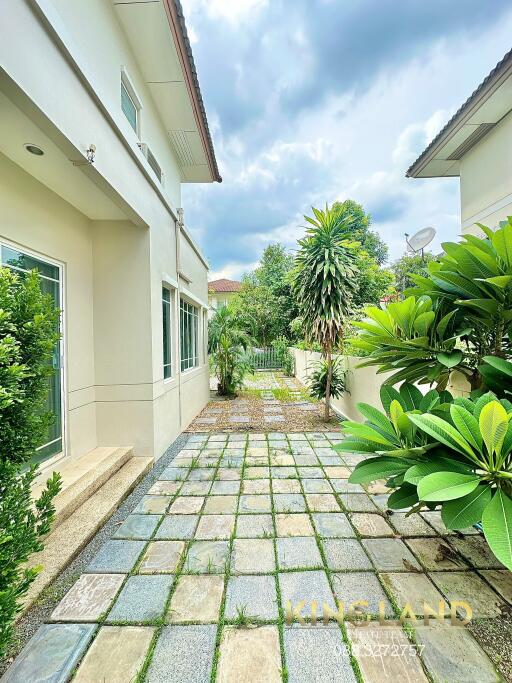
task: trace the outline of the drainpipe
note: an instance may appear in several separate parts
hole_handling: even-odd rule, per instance
[[[181,355],[180,312],[181,288],[180,274],[181,270],[180,250],[181,230],[183,223],[183,208],[177,209],[177,218],[175,221],[175,258],[176,278],[178,286],[177,293],[176,309],[177,331],[177,367],[178,389],[179,428],[181,433],[182,427],[182,403],[181,380],[181,376],[180,361]]]

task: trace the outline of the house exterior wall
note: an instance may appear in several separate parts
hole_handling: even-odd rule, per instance
[[[182,294],[198,307],[201,323],[207,308],[207,264],[175,219],[181,201],[179,164],[113,10],[108,0],[15,0],[3,14],[0,29],[0,68],[30,102],[22,112],[36,125],[51,152],[44,156],[33,175],[19,167],[25,153],[10,149],[8,139],[0,140],[0,238],[63,263],[65,281],[66,391],[67,454],[78,457],[96,446],[133,445],[135,454],[160,456],[209,399],[207,356],[201,352],[198,367],[179,373],[179,301]],[[120,104],[121,69],[124,65],[143,104],[141,139],[148,142],[164,172],[164,186],[160,185],[137,145],[138,139],[122,112]],[[173,374],[169,380],[163,380],[162,283],[173,289]],[[82,157],[91,142],[97,146],[94,166],[75,167],[70,160]],[[91,187],[105,199],[105,204],[83,201]],[[63,199],[82,194],[82,211]],[[44,172],[55,159],[65,171]],[[187,281],[179,277],[179,259]]]
[[[208,297],[208,301],[210,308],[210,318],[214,311],[223,306],[228,305],[231,300],[236,296],[237,292],[209,292]]]
[[[460,183],[462,232],[479,234],[477,222],[496,228],[500,221],[512,214],[512,159],[508,152],[512,142],[512,114],[508,114],[473,148],[462,157],[460,164]]]

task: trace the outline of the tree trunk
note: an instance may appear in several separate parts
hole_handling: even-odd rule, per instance
[[[325,403],[324,419],[327,423],[330,418],[330,394],[332,374],[332,362],[331,349],[329,345],[326,354],[327,369],[326,388]]]

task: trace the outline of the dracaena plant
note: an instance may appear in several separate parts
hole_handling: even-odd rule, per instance
[[[346,440],[336,448],[341,451],[373,453],[372,457],[357,465],[349,480],[353,483],[367,483],[376,479],[386,479],[388,486],[395,489],[387,502],[391,509],[410,509],[415,512],[440,506],[443,521],[448,529],[463,529],[481,521],[485,537],[492,551],[505,566],[512,570],[512,403],[505,399],[499,400],[490,392],[475,400],[448,397],[430,392],[421,398],[413,387],[403,384],[399,391],[383,385],[381,396],[386,414],[364,403],[357,407],[366,418],[366,423],[343,422]],[[408,393],[412,398],[406,401]]]

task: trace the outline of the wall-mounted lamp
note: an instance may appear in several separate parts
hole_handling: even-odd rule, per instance
[[[70,159],[74,166],[80,166],[91,165],[94,163],[96,150],[96,145],[91,143],[85,152],[86,160],[81,159],[79,160],[74,160]]]
[[[26,143],[22,146],[24,146],[25,150],[33,155],[38,156],[43,156],[45,151],[38,146],[34,144],[30,143]]]

